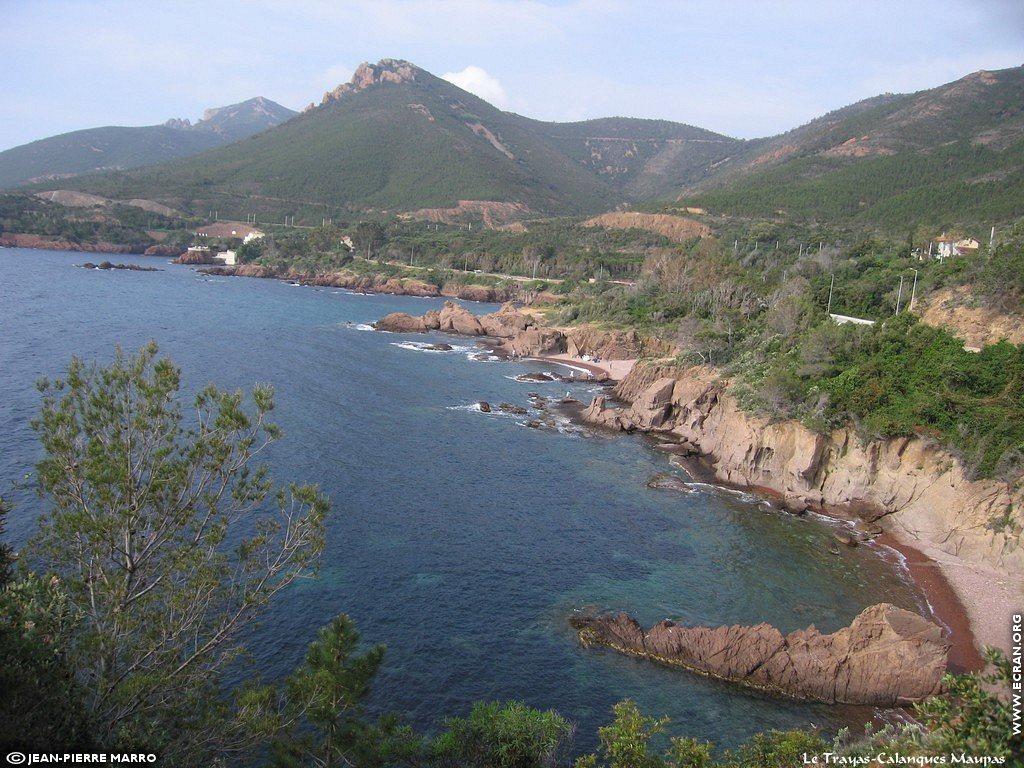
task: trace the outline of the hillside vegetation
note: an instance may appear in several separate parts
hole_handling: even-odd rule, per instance
[[[822,221],[856,222],[893,229],[946,222],[1006,221],[1024,213],[1024,67],[991,72],[979,72],[943,86],[914,94],[878,97],[830,114],[783,135],[753,144],[721,167],[716,177],[683,193],[688,203],[735,215],[765,216],[777,213]]]

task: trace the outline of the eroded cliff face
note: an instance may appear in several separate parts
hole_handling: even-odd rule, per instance
[[[793,421],[772,423],[742,411],[723,383],[709,369],[639,366],[616,387],[616,396],[632,405],[615,409],[599,396],[582,414],[587,422],[617,429],[658,433],[691,445],[710,460],[716,479],[730,484],[766,490],[817,509],[847,510],[869,521],[884,518],[883,525],[904,540],[1020,576],[1024,575],[1024,551],[1019,534],[1024,523],[1024,490],[996,480],[971,480],[957,459],[932,442],[913,437],[874,441],[865,445],[847,428],[820,435]]]

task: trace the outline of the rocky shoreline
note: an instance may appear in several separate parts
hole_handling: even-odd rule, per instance
[[[511,301],[522,301],[530,297],[520,286],[508,288],[448,283],[441,286],[415,279],[376,275],[368,276],[345,272],[321,273],[317,274],[252,264],[246,264],[230,267],[213,267],[197,270],[201,273],[216,276],[232,276],[283,280],[309,286],[341,288],[358,292],[433,298],[445,297],[477,302],[500,303]]]
[[[438,331],[473,337],[486,337],[498,340],[494,346],[496,352],[518,358],[560,359],[564,364],[590,368],[585,361],[577,364],[574,359],[584,357],[611,360],[632,360],[646,355],[664,353],[668,346],[633,332],[582,327],[566,329],[551,328],[542,324],[533,316],[517,310],[513,303],[505,303],[497,313],[477,315],[452,302],[446,302],[442,310],[432,310],[419,317],[400,312],[389,314],[373,324],[377,330],[401,333],[422,333]]]

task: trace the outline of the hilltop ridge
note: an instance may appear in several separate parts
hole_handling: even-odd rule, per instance
[[[194,154],[239,140],[280,124],[297,113],[263,97],[256,97],[240,103],[206,110],[202,119],[193,124],[188,118],[171,118],[159,125],[136,127],[110,126],[75,131],[39,140],[0,152],[0,189],[99,172],[126,169],[158,163]]]

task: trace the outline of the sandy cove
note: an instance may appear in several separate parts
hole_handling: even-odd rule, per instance
[[[604,378],[610,383],[616,382],[626,377],[637,363],[639,359],[606,360],[598,357],[599,363],[593,358],[585,360],[580,357],[567,354],[550,354],[544,355],[529,356],[524,359],[552,362],[572,368],[589,372],[596,378]]]

